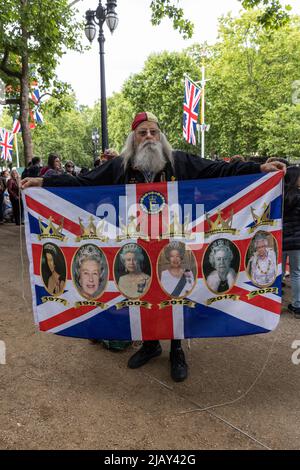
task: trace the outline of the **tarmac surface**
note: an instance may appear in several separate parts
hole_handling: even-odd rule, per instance
[[[89,341],[62,337],[38,332],[33,322],[27,257],[24,238],[19,234],[25,230],[12,224],[0,225],[0,340],[6,344],[6,364],[0,364],[0,449],[80,449],[145,450],[264,449],[300,449],[300,364],[292,364],[292,354],[300,360],[300,354],[291,345],[298,340],[300,349],[300,322],[285,310],[290,296],[290,287],[286,285],[281,321],[276,331],[268,334],[233,338],[195,339],[183,342],[189,367],[189,376],[185,382],[175,384],[170,377],[168,354],[169,341],[162,341],[163,354],[138,370],[127,369],[127,360],[139,345],[134,345],[122,352],[110,352],[99,344],[93,345]]]

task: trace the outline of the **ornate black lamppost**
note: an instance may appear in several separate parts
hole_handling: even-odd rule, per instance
[[[99,25],[99,33],[98,40],[100,48],[100,77],[101,99],[101,122],[102,152],[109,147],[108,139],[107,118],[106,92],[105,77],[104,52],[104,45],[105,39],[103,31],[103,25],[105,21],[112,34],[118,25],[118,18],[115,9],[117,5],[117,0],[107,0],[105,8],[102,4],[101,0],[100,1],[96,10],[88,10],[86,13],[86,18],[85,33],[87,38],[91,43],[94,39],[96,34],[96,25]]]

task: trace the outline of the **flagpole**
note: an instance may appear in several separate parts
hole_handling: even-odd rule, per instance
[[[14,134],[15,147],[16,151],[17,163],[17,168],[21,167],[20,166],[19,161],[19,157],[18,146],[17,133]]]
[[[206,51],[204,46],[201,53],[202,57],[202,75],[201,86],[202,90],[201,97],[201,120],[200,118],[201,126],[201,157],[205,159],[205,86],[206,82],[205,77],[205,61]]]

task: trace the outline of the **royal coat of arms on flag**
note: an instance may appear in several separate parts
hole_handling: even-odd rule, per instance
[[[34,317],[39,330],[73,337],[124,340],[179,339],[186,338],[232,336],[265,333],[277,327],[281,308],[281,254],[282,172],[189,181],[90,187],[30,188],[23,191],[26,220],[26,242],[30,264]]]

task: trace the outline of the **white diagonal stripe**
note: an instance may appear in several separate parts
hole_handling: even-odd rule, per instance
[[[141,318],[140,307],[136,306],[129,307],[130,322],[131,336],[131,337],[133,341],[142,340],[142,335]]]

